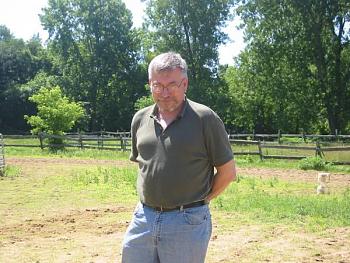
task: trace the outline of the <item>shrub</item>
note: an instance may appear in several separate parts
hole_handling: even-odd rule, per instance
[[[21,169],[17,166],[10,165],[6,165],[4,169],[0,170],[0,179],[5,177],[10,178],[18,177],[20,174],[21,173]]]
[[[326,163],[325,160],[319,157],[308,157],[299,161],[298,167],[303,170],[319,170],[317,171],[324,170],[328,170],[329,168],[329,164]]]
[[[80,104],[69,100],[67,97],[62,94],[61,88],[57,86],[52,88],[42,88],[35,94],[30,97],[29,100],[37,104],[38,112],[36,116],[24,116],[28,123],[33,127],[32,131],[33,135],[42,132],[52,135],[63,135],[63,133],[68,131],[75,125],[76,121],[84,116],[84,109]],[[52,144],[62,144],[62,138],[52,138],[48,141]]]

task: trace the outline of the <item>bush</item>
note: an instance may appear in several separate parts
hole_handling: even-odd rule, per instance
[[[325,162],[325,160],[319,157],[308,157],[299,161],[298,167],[303,170],[319,170],[317,171],[324,170],[328,170],[330,165]]]
[[[0,169],[0,179],[7,177],[8,178],[12,178],[20,176],[21,170],[19,167],[11,165],[6,165],[4,169]]]
[[[142,109],[148,106],[150,106],[154,104],[154,101],[151,95],[147,96],[144,96],[138,99],[135,104],[135,109],[138,110]]]
[[[24,117],[33,128],[31,131],[34,134],[39,134],[41,131],[51,135],[62,135],[74,126],[76,122],[84,116],[84,110],[81,104],[70,100],[65,96],[63,95],[60,86],[55,86],[57,87],[47,88],[43,87],[35,94],[28,98],[29,100],[37,104],[38,111],[37,115],[31,116],[24,115]],[[63,140],[58,137],[49,139],[50,144],[57,145],[63,144]]]

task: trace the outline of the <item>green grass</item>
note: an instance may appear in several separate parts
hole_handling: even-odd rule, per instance
[[[54,208],[90,206],[111,203],[117,203],[129,205],[137,201],[135,185],[137,170],[136,166],[124,167],[93,166],[87,167],[81,165],[64,170],[60,170],[59,166],[47,176],[40,176],[33,174],[24,177],[20,168],[16,166],[7,166],[5,176],[0,177],[0,200],[7,200],[0,204],[0,209],[13,211],[13,216],[23,217],[26,213],[33,214],[46,211]],[[277,178],[266,179],[241,176],[219,197],[212,202],[212,206],[218,211],[226,211],[245,221],[271,224],[278,223],[294,226],[305,226],[310,229],[315,230],[333,227],[350,225],[350,189],[343,189],[328,195],[316,196],[315,184],[283,181]],[[97,159],[120,160],[127,160],[129,153],[125,152],[93,150],[85,149],[68,149],[64,151],[53,152],[36,148],[28,148],[6,147],[6,156],[15,156]],[[298,169],[301,161],[275,160],[269,160],[261,161],[258,156],[247,156],[236,156],[237,167],[259,167],[289,169]],[[340,166],[328,165],[327,170],[333,172],[350,173],[350,166]],[[46,174],[44,169],[54,169],[43,166],[42,174]],[[308,160],[313,170],[314,162]]]
[[[5,155],[11,157],[19,156],[36,157],[46,157],[69,158],[76,158],[97,159],[101,159],[114,160],[118,159],[127,160],[129,156],[130,152],[125,152],[109,150],[86,149],[72,148],[68,148],[64,150],[60,150],[55,152],[48,150],[50,149],[45,149],[26,147],[5,147]]]
[[[73,191],[88,190],[97,193],[95,197],[103,200],[106,198],[108,199],[112,196],[116,201],[121,202],[127,203],[131,200],[135,200],[137,195],[136,190],[136,179],[137,171],[136,167],[125,168],[109,167],[97,167],[93,168],[74,171],[71,175],[70,180],[68,183]]]
[[[0,178],[0,200],[7,200],[0,204],[0,211],[12,211],[11,216],[21,218],[59,209],[98,206],[115,203],[122,204],[128,206],[137,202],[137,195],[135,187],[137,167],[89,166],[82,165],[64,170],[60,166],[44,167],[40,174],[34,169],[29,175],[22,175],[21,169],[16,166],[8,166],[6,176]],[[333,227],[350,226],[350,188],[345,188],[328,195],[315,195],[315,189],[316,185],[312,183],[283,181],[275,177],[268,179],[264,179],[256,177],[239,176],[236,182],[232,183],[223,195],[214,200],[211,205],[215,211],[228,212],[246,222],[264,224],[284,224],[290,226],[302,226],[315,231]],[[255,160],[245,158],[238,161],[238,166],[245,162],[254,167]]]
[[[315,195],[315,184],[282,181],[276,178],[268,179],[264,179],[248,177],[239,177],[237,181],[231,185],[223,194],[213,201],[213,205],[216,209],[231,212],[237,213],[247,221],[265,223],[282,223],[286,225],[297,226],[305,226],[309,229],[315,231],[327,228],[334,227],[350,226],[350,189],[348,188],[334,194],[326,195]]]
[[[20,167],[11,165],[6,165],[4,169],[0,175],[0,180],[7,178],[12,178],[12,179],[19,176],[21,174],[21,170]]]
[[[24,138],[26,139],[18,138],[14,138],[16,139],[10,138],[4,138],[4,141],[5,145],[37,145],[38,147],[40,146],[40,142],[39,139],[35,138]]]
[[[17,221],[27,217],[35,218],[43,214],[55,213],[55,211],[68,209],[80,209],[86,207],[100,207],[104,205],[118,204],[128,206],[137,202],[137,196],[135,186],[137,170],[135,166],[118,168],[109,166],[103,167],[91,167],[87,168],[82,165],[68,169],[62,169],[58,165],[53,171],[53,167],[43,167],[40,172],[35,170],[27,171],[24,175],[19,168],[15,166],[9,166],[9,171],[11,171],[8,176],[0,177],[0,200],[4,200],[0,204],[0,224],[5,222],[2,220],[11,221]]]

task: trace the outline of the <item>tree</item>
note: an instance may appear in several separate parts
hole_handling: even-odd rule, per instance
[[[138,58],[137,54],[138,42],[135,33],[132,29],[131,11],[127,10],[124,3],[120,0],[93,0],[89,1],[71,0],[60,1],[54,0],[49,0],[48,5],[41,17],[42,24],[49,33],[49,50],[58,58],[56,61],[62,77],[66,93],[78,100],[86,103],[89,116],[89,130],[104,129],[118,129],[123,128],[128,129],[134,111],[133,106],[134,102],[145,93],[143,89],[144,73],[138,66]]]
[[[300,128],[311,131],[324,132],[344,131],[350,118],[349,107],[349,97],[350,87],[349,82],[350,72],[349,47],[350,35],[350,4],[346,0],[330,1],[318,1],[314,0],[302,1],[283,0],[285,1],[250,0],[241,2],[238,11],[244,23],[247,43],[247,47],[238,64],[239,70],[248,77],[243,85],[247,89],[254,87],[254,92],[259,100],[254,104],[261,110],[256,113],[261,116],[256,120],[255,125],[259,130],[267,132],[272,130],[281,129],[292,132],[298,132]],[[328,129],[324,127],[324,120],[328,121]]]
[[[215,108],[220,113],[223,107],[216,107],[219,99],[225,97],[226,90],[221,90],[223,84],[218,77],[218,46],[226,41],[228,37],[222,30],[230,16],[230,9],[232,5],[232,1],[228,0],[199,0],[190,1],[180,0],[148,0],[146,11],[147,16],[145,26],[150,32],[150,36],[153,41],[153,48],[150,50],[156,50],[156,53],[165,52],[170,50],[178,52],[184,57],[189,66],[189,72],[190,88],[188,92],[190,97],[194,97],[200,102],[205,103]],[[151,53],[148,58],[153,58],[155,54]]]
[[[33,38],[26,42],[21,39],[14,38],[8,29],[4,26],[0,26],[0,113],[0,126],[3,132],[22,132],[28,130],[29,128],[23,120],[23,115],[34,113],[34,106],[27,99],[30,94],[23,91],[20,87],[34,77],[39,71],[50,67],[50,63],[46,56],[46,50],[42,47],[40,38],[34,36]]]
[[[4,41],[9,40],[14,38],[12,34],[8,28],[4,25],[0,25],[0,41]]]
[[[322,1],[310,0],[305,2],[301,1],[297,1],[292,5],[301,15],[303,25],[305,28],[305,38],[312,48],[310,56],[316,69],[314,73],[321,100],[325,108],[325,112],[328,122],[330,131],[334,133],[335,130],[344,131],[345,126],[350,122],[350,98],[349,100],[350,91],[350,2],[345,0],[329,1]]]
[[[71,129],[79,119],[83,117],[84,113],[83,107],[78,103],[71,101],[65,96],[63,95],[60,87],[58,86],[51,88],[47,88],[43,87],[35,94],[30,97],[29,100],[37,104],[38,111],[37,115],[31,116],[25,115],[25,118],[29,124],[33,127],[32,132],[34,134],[38,134],[42,132],[52,135],[62,135]],[[62,144],[62,140],[53,138],[50,143],[58,144]]]

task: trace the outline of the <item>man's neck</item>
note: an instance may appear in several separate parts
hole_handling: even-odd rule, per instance
[[[178,116],[183,109],[185,102],[183,102],[180,107],[179,107],[173,111],[163,111],[160,109],[158,109],[158,112],[157,117],[160,123],[164,129],[172,123]]]

